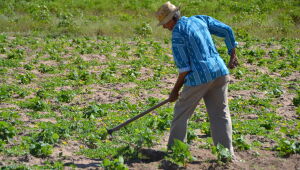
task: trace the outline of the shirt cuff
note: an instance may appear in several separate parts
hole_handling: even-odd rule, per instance
[[[179,73],[191,71],[191,68],[189,67],[185,67],[183,68],[179,68]]]
[[[238,42],[235,42],[233,47],[232,48],[228,50],[228,54],[231,55],[232,49],[235,48],[238,44]]]

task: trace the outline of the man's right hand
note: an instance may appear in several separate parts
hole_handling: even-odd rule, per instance
[[[188,71],[186,72],[179,73],[177,80],[170,94],[168,100],[170,101],[168,102],[173,102],[177,100],[179,96],[179,92],[184,83],[185,76],[188,74]]]
[[[179,95],[179,93],[178,92],[174,92],[172,91],[169,96],[168,100],[170,101],[168,102],[174,102],[178,99]]]

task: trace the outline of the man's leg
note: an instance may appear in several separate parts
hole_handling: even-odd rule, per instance
[[[227,76],[220,77],[215,80],[214,81],[211,87],[204,97],[203,97],[206,105],[209,116],[212,137],[215,145],[220,144],[229,149],[232,154],[234,154],[232,143],[232,129],[231,118],[230,116],[227,95],[229,79],[229,78],[228,74]]]
[[[186,136],[186,132],[188,120],[190,118],[199,102],[211,85],[211,83],[207,83],[202,85],[196,86],[185,86],[178,100],[175,105],[174,110],[174,115],[173,120],[171,126],[169,139],[168,144],[168,148],[169,148],[173,145],[174,141],[174,139],[179,139],[177,140],[185,141],[184,140]]]

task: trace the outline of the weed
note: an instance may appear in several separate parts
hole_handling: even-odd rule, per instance
[[[91,105],[85,108],[83,112],[84,112],[84,113],[83,117],[86,118],[92,118],[92,119],[96,117],[102,117],[108,114],[102,109],[100,105],[94,104],[92,105]]]
[[[74,91],[72,90],[62,90],[61,92],[60,90],[58,97],[57,96],[58,101],[63,102],[64,102],[68,103],[72,101],[72,100],[75,96],[76,95]]]
[[[59,140],[59,135],[56,133],[52,131],[54,130],[47,128],[45,129],[44,129],[40,132],[36,134],[33,135],[33,137],[34,141],[39,142],[47,143],[50,144],[54,144],[58,142]]]
[[[5,86],[0,86],[0,101],[3,101],[11,97],[13,92],[13,90],[8,86],[3,85]]]
[[[280,128],[280,132],[284,133],[286,135],[291,138],[296,138],[300,136],[300,123],[299,123],[294,127],[292,128],[284,126]],[[292,124],[292,123],[293,122],[289,123]]]
[[[179,140],[175,139],[174,142],[173,146],[171,148],[171,152],[172,153],[168,154],[166,159],[180,166],[186,166],[187,163],[195,160],[195,159],[191,154],[189,150],[188,145]]]
[[[30,145],[30,154],[34,155],[32,156],[41,157],[46,157],[52,154],[53,150],[53,146],[47,143],[42,142],[40,141],[41,142],[36,142]]]
[[[187,143],[189,144],[198,137],[196,136],[198,135],[196,135],[194,130],[190,129],[188,129],[187,134]]]
[[[4,121],[0,121],[0,139],[5,141],[9,141],[8,140],[16,135],[16,129],[9,123]]]
[[[278,144],[278,145],[273,148],[273,150],[278,151],[278,155],[282,157],[287,157],[292,154],[298,153],[299,155],[300,151],[300,143],[298,142],[288,140],[284,139],[281,139]]]
[[[17,75],[17,77],[20,81],[21,84],[27,84],[31,83],[32,79],[36,77],[35,76],[33,73],[27,72],[25,74],[21,74]]]
[[[11,51],[7,56],[8,59],[20,59],[24,58],[24,50],[20,49],[13,49],[15,50],[11,50]]]
[[[36,96],[40,98],[41,99],[45,99],[49,97],[50,96],[52,95],[50,95],[48,90],[40,89],[36,92]]]
[[[52,66],[48,66],[44,64],[41,64],[38,69],[41,73],[45,73],[52,72],[54,71],[54,67]]]
[[[300,90],[298,91],[297,92],[297,96],[293,98],[293,102],[294,106],[298,107],[299,105],[300,107]]]
[[[31,168],[30,168],[25,165],[12,164],[14,165],[2,166],[1,169],[4,170],[31,170]]]
[[[154,142],[154,136],[151,134],[153,133],[151,129],[149,128],[145,128],[147,129],[135,129],[135,132],[134,132],[137,136],[133,139],[135,144],[136,144],[138,148],[140,148],[144,145],[148,147],[149,147],[153,146]]]
[[[22,67],[24,67],[24,69],[29,70],[33,70],[34,69],[34,65],[30,64],[26,64]]]
[[[245,150],[249,150],[251,148],[250,145],[251,144],[248,144],[242,135],[238,136],[234,136],[233,145],[236,149],[237,147],[237,150],[242,150],[240,151]]]
[[[20,105],[21,107],[31,109],[35,111],[43,111],[49,108],[48,104],[40,99],[38,98],[31,98],[33,99],[29,99],[29,100],[22,103],[20,103]]]
[[[217,160],[225,163],[230,162],[233,158],[231,153],[227,147],[226,149],[223,145],[219,144],[217,146],[213,146],[212,149],[212,153],[217,155]]]
[[[104,169],[109,170],[128,170],[127,166],[125,165],[124,164],[124,160],[122,156],[119,156],[118,158],[111,161],[112,160],[106,159],[103,160],[101,165]]]

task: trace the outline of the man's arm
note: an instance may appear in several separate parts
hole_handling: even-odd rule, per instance
[[[169,99],[167,99],[171,102],[173,102],[177,100],[179,95],[179,92],[184,83],[185,76],[187,75],[189,71],[187,72],[185,72],[179,73],[177,80],[169,96]]]
[[[230,26],[227,25],[209,16],[205,16],[207,17],[208,28],[210,33],[215,35],[219,37],[223,37],[228,50],[228,54],[232,56],[232,49],[234,49],[237,45],[238,44],[235,40],[234,33]]]
[[[235,48],[234,47],[231,51],[231,55],[230,60],[228,64],[228,66],[231,70],[232,69],[238,66],[239,62],[238,64],[238,60],[236,56]]]

